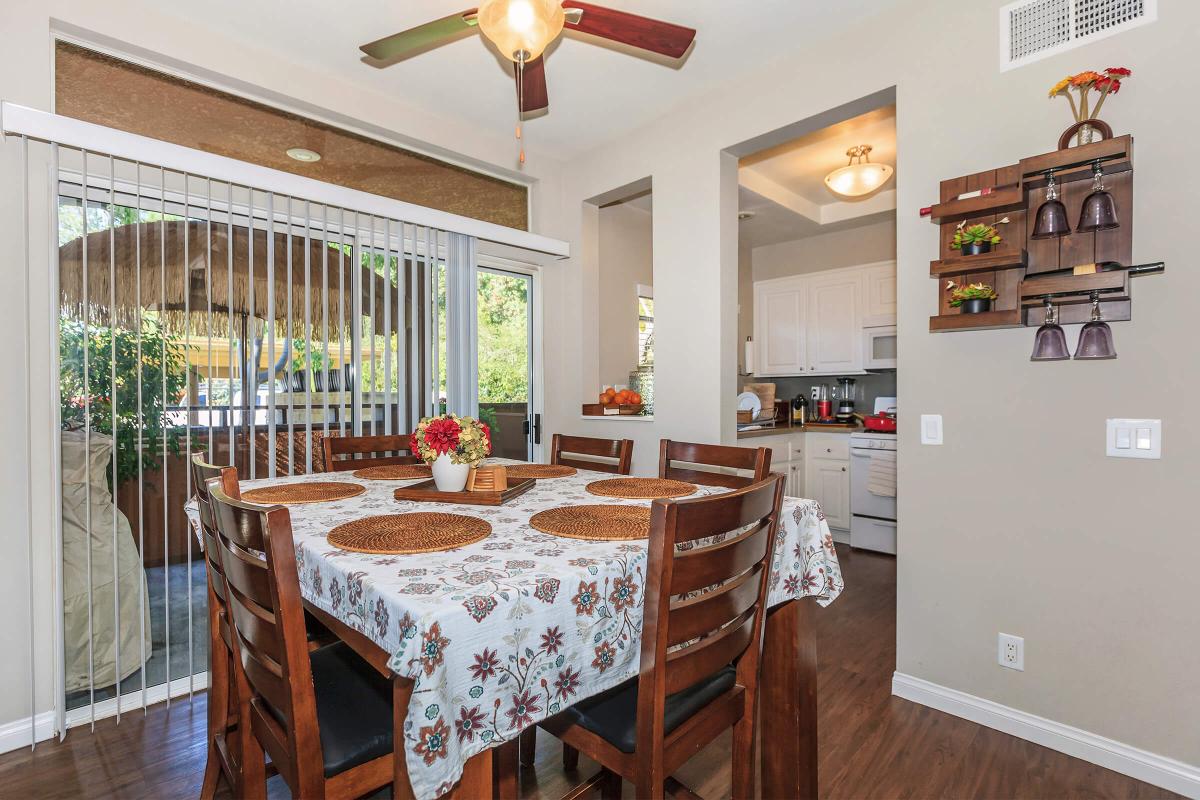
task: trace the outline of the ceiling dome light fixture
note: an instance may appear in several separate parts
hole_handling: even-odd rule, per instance
[[[560,0],[484,0],[480,4],[477,17],[479,28],[486,37],[494,43],[503,55],[518,63],[527,63],[539,57],[550,43],[562,32],[565,20],[563,8]]]
[[[320,153],[306,148],[298,147],[293,147],[286,150],[286,155],[295,160],[305,163],[311,163],[319,161],[322,157]]]
[[[848,197],[857,197],[869,194],[885,184],[890,178],[894,171],[892,167],[884,164],[874,164],[869,161],[869,155],[873,146],[866,144],[849,148],[846,153],[849,158],[849,164],[833,171],[826,176],[825,181],[830,190],[837,194]]]

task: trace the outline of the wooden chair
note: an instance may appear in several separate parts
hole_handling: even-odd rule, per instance
[[[209,500],[208,481],[218,480],[227,496],[239,498],[240,492],[236,468],[208,464],[198,455],[191,460],[208,578],[207,585],[210,666],[208,704],[207,757],[201,795],[204,800],[214,797],[219,780],[223,775],[234,797],[242,795],[240,753],[237,742],[238,726],[236,693],[232,678],[232,644],[226,609],[224,576],[215,558],[217,552],[215,525]]]
[[[388,677],[360,658],[344,641],[309,651],[289,511],[281,506],[264,507],[234,500],[214,481],[209,484],[209,502],[215,524],[218,557],[225,578],[227,611],[232,622],[232,640],[241,730],[242,798],[266,798],[265,752],[296,798],[349,798],[367,794],[392,783],[394,770],[392,685]]]
[[[600,764],[602,771],[567,796],[577,798],[590,788],[601,787],[606,798],[620,797],[620,778],[634,782],[638,798],[663,798],[669,781],[673,793],[688,793],[670,774],[725,730],[732,726],[732,798],[753,798],[756,703],[763,630],[776,529],[783,498],[784,476],[772,475],[767,480],[724,494],[679,501],[654,501],[646,571],[640,675],[606,692],[583,701],[542,723],[543,727]],[[722,533],[734,534],[714,544],[699,541]],[[676,550],[677,544],[692,543],[692,549]]]
[[[680,480],[698,484],[734,488],[741,488],[766,479],[770,473],[771,450],[765,447],[753,448],[680,442],[663,439],[660,443],[659,477]],[[713,471],[672,466],[674,462],[752,471],[752,477],[748,477]]]
[[[552,439],[550,464],[563,465],[583,469],[623,475],[630,474],[634,441],[629,439],[619,439],[615,440],[555,434]],[[615,459],[615,463],[572,458],[571,455],[581,455],[611,459]]]
[[[630,439],[607,439],[564,435],[556,433],[552,436],[550,463],[554,465],[564,465],[580,469],[624,475],[630,475],[634,442]],[[519,740],[520,766],[531,767],[534,763],[536,747],[536,727],[531,726],[522,731]],[[577,755],[564,748],[564,765],[569,769],[573,769]],[[616,463],[572,458],[571,455],[583,455],[615,460]]]
[[[324,471],[329,472],[357,470],[377,466],[419,463],[420,459],[411,453],[409,435],[340,436],[331,434],[323,439],[324,459]]]

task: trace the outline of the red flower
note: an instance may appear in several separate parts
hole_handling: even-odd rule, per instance
[[[421,727],[418,736],[418,741],[414,748],[415,753],[423,757],[425,765],[431,765],[439,758],[445,758],[447,754],[447,747],[450,737],[450,730],[439,716],[433,726]]]
[[[492,450],[492,444],[490,432],[490,427],[485,423],[481,421],[480,425],[482,429],[486,444],[488,454],[490,454]]]
[[[505,712],[510,721],[510,728],[522,729],[534,721],[533,715],[541,711],[537,696],[526,690],[519,697],[515,692],[512,696],[513,707]]]
[[[499,661],[495,650],[491,650],[485,647],[482,653],[474,655],[475,663],[468,667],[474,678],[482,682],[486,682],[487,678],[497,675],[496,669],[499,665]]]
[[[459,442],[460,425],[455,421],[449,418],[432,420],[428,423],[425,434],[425,443],[435,452],[442,455],[457,449]]]
[[[1129,77],[1132,73],[1130,69],[1121,67],[1112,67],[1104,69],[1104,72],[1110,77],[1116,78]]]
[[[574,669],[568,664],[566,669],[559,672],[558,677],[555,682],[556,695],[564,700],[576,695],[576,691],[580,684],[580,671]]]
[[[476,731],[482,729],[486,722],[486,717],[480,710],[479,705],[469,710],[464,705],[460,710],[460,718],[454,722],[459,741],[474,741]]]
[[[415,431],[410,436],[409,450],[414,455],[419,455],[419,441]]]
[[[1104,77],[1094,83],[1094,88],[1102,92],[1106,91],[1111,94],[1115,94],[1119,92],[1121,84],[1120,80],[1108,77]]]

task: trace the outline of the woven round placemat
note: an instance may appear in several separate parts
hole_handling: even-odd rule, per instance
[[[441,512],[414,512],[366,517],[335,527],[327,536],[329,544],[344,550],[372,554],[402,555],[443,551],[459,548],[475,543],[490,535],[492,528],[488,522],[477,517]]]
[[[562,465],[528,464],[517,464],[515,465],[505,465],[507,477],[520,480],[532,478],[537,479],[545,479],[571,476],[577,473],[577,468]]]
[[[314,481],[298,483],[281,484],[250,489],[242,493],[241,499],[247,502],[265,504],[298,504],[327,502],[345,499],[359,495],[366,491],[366,487],[358,484],[343,482],[327,482]]]
[[[611,504],[558,507],[537,513],[530,518],[529,524],[537,530],[561,537],[599,541],[612,541],[646,539],[649,535],[650,511],[649,507]]]
[[[616,478],[594,481],[585,487],[589,493],[600,496],[628,499],[654,499],[680,497],[692,494],[696,491],[696,486],[690,483],[671,479],[651,478]]]
[[[432,473],[430,466],[423,464],[402,464],[398,465],[387,465],[371,467],[354,471],[353,476],[361,479],[374,480],[407,480],[431,477]]]

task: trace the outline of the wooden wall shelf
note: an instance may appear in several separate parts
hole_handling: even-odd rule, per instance
[[[1026,266],[1027,252],[1023,249],[1016,252],[1005,251],[969,256],[954,256],[931,262],[930,269],[931,277],[966,275],[973,273],[1022,268]]]
[[[1044,173],[1051,169],[1055,170],[1055,179],[1060,184],[1081,180],[1091,181],[1093,174],[1093,165],[1096,160],[1102,161],[1102,170],[1105,175],[1113,175],[1132,170],[1133,143],[1131,134],[1023,159],[1018,163],[1022,178],[1021,185],[1025,190],[1044,187],[1046,183]]]
[[[1078,303],[1090,303],[1090,292],[1100,292],[1103,300],[1128,299],[1130,274],[1125,271],[1112,271],[1086,275],[1030,276],[1023,281],[1021,289],[1022,304],[1026,306],[1044,306],[1043,298],[1048,295],[1054,296],[1052,302],[1056,305],[1062,305]]]
[[[973,330],[984,330],[1019,327],[1023,325],[1021,308],[1013,308],[973,314],[956,313],[939,315],[930,317],[930,332],[938,332]]]
[[[934,205],[931,210],[931,217],[935,223],[942,224],[987,214],[1003,213],[1004,211],[1024,208],[1024,196],[1022,187],[1018,184],[996,188],[992,193],[962,200],[952,199]]]
[[[1126,135],[1021,159],[1019,163],[941,181],[938,203],[932,207],[931,219],[939,226],[939,259],[930,263],[930,277],[937,279],[938,314],[930,318],[930,332],[978,330],[1038,325],[1044,321],[1043,297],[1051,295],[1064,324],[1087,321],[1090,311],[1090,291],[1101,291],[1102,318],[1108,321],[1131,319],[1130,276],[1126,271],[1084,275],[1038,276],[1083,264],[1109,262],[1129,265],[1132,261],[1133,187],[1133,136]],[[1037,211],[1046,198],[1046,172],[1053,169],[1070,222],[1074,223],[1087,196],[1097,160],[1106,177],[1105,185],[1117,205],[1120,227],[1099,232],[1075,231],[1061,238],[1035,240],[1032,236]],[[951,247],[958,223],[996,225],[1007,216],[1008,223],[999,227],[1002,240],[992,253],[964,257]],[[998,295],[990,312],[968,315],[949,305],[946,278],[961,283],[981,282],[992,286]],[[959,200],[959,194],[990,188],[992,193]]]

